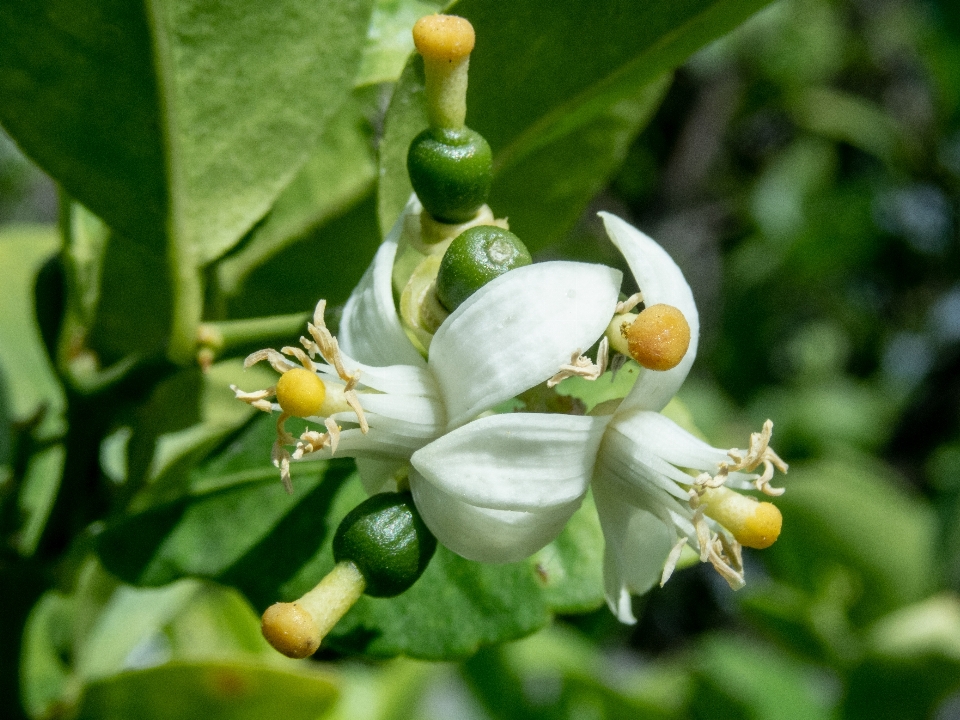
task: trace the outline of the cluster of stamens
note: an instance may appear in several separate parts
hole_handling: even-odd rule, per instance
[[[763,473],[754,477],[753,485],[768,496],[779,496],[785,491],[781,488],[774,488],[769,485],[775,469],[786,473],[789,466],[769,447],[773,426],[773,422],[767,419],[761,432],[752,433],[748,450],[730,449],[727,454],[733,462],[721,462],[715,476],[705,472],[697,476],[688,490],[690,508],[694,511],[692,522],[700,549],[700,562],[709,562],[733,589],[738,589],[744,585],[742,546],[763,549],[773,544],[779,535],[783,517],[773,504],[742,495],[725,486],[731,472],[751,472],[763,465]],[[660,585],[667,581],[675,568],[683,547],[688,542],[685,537],[679,540],[668,555]],[[714,531],[707,521],[708,516],[721,526],[721,531]]]
[[[336,451],[341,429],[331,415],[338,412],[352,411],[362,432],[366,434],[370,429],[356,391],[360,376],[360,370],[350,373],[346,369],[337,339],[331,334],[324,321],[325,300],[321,300],[316,306],[313,319],[306,327],[311,338],[300,336],[302,348],[287,346],[278,351],[268,348],[254,352],[244,360],[245,368],[266,360],[281,376],[277,384],[264,390],[247,392],[230,385],[237,398],[264,412],[271,413],[275,408],[270,399],[275,397],[281,412],[276,421],[276,438],[271,451],[271,458],[275,466],[279,468],[285,489],[292,493],[292,480],[290,474],[290,461],[329,446],[333,455]],[[308,418],[322,416],[326,429],[324,433],[311,430],[304,431],[298,440],[286,430],[285,423],[291,417]],[[313,361],[318,357],[335,370],[344,387],[324,382],[318,375],[318,365]],[[292,445],[297,445],[292,455],[286,448]],[[290,360],[292,356],[300,365]]]

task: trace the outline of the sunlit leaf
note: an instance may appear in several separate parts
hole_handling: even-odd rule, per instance
[[[336,698],[336,687],[324,676],[304,671],[294,672],[245,663],[209,662],[205,663],[173,663],[145,670],[128,672],[93,683],[87,687],[81,700],[77,717],[86,720],[123,720],[134,717],[150,720],[180,720],[187,717],[201,717],[229,720],[258,720],[265,717],[281,717],[293,720],[315,720],[325,712]]]
[[[0,231],[0,285],[4,290],[0,295],[0,362],[4,369],[12,419],[25,421],[39,412],[44,412],[44,430],[51,433],[61,426],[64,403],[63,392],[54,374],[36,325],[33,307],[33,283],[38,269],[56,250],[59,244],[56,229],[44,227],[12,227]]]
[[[217,265],[218,290],[229,298],[234,299],[245,291],[247,295],[256,296],[264,294],[264,287],[253,282],[248,285],[246,281],[255,270],[289,246],[302,240],[312,231],[343,214],[370,191],[376,173],[370,128],[356,97],[350,97],[327,125],[317,146],[307,162],[279,197],[266,217],[249,233],[237,250]],[[338,259],[354,244],[349,241],[331,241],[319,254]],[[302,257],[311,253],[304,248],[299,251]],[[283,263],[289,268],[290,260]]]
[[[86,0],[67,5],[49,0],[27,5],[9,1],[0,6],[0,34],[9,39],[0,49],[0,93],[4,98],[0,118],[24,150],[75,197],[125,236],[158,242],[167,233],[203,261],[212,259],[234,244],[266,210],[302,164],[326,121],[343,101],[358,64],[371,4],[344,0],[208,3],[197,0],[154,0],[144,3]]]

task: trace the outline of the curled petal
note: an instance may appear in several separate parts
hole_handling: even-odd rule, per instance
[[[600,441],[609,418],[529,413],[516,413],[490,416],[476,420],[439,438],[414,454],[410,462],[426,481],[438,489],[472,506],[489,509],[535,512],[540,508],[566,504],[582,498],[591,479]]]
[[[623,409],[661,410],[677,392],[685,379],[695,359],[698,345],[699,327],[699,317],[691,290],[680,269],[666,251],[652,239],[628,223],[610,213],[600,212],[608,235],[624,256],[637,282],[647,306],[662,303],[674,306],[681,311],[690,327],[691,338],[689,348],[680,363],[672,369],[660,372],[644,370],[623,404]]]
[[[675,534],[657,516],[625,502],[616,484],[606,483],[601,475],[593,484],[593,492],[605,540],[604,571],[605,594],[609,607],[621,622],[632,624],[636,622],[630,604],[630,594],[643,594],[660,581],[664,564],[674,544]]]
[[[365,364],[377,367],[400,364],[422,366],[426,363],[407,337],[403,329],[393,300],[391,278],[393,265],[406,216],[422,210],[414,195],[377,252],[372,263],[351,295],[344,309],[340,324],[338,337],[343,350],[349,355]]]
[[[651,449],[662,459],[675,466],[708,472],[712,475],[719,471],[721,463],[730,463],[730,458],[726,451],[715,448],[693,435],[659,412],[620,409],[615,415],[612,425],[617,431],[631,440],[637,445]]]
[[[484,410],[548,379],[569,361],[573,351],[591,346],[605,330],[617,301],[621,275],[618,271],[600,265],[566,262],[546,262],[515,269],[491,282],[464,302],[440,327],[431,344],[429,365],[437,379],[446,402],[449,428],[457,427]]]
[[[528,557],[554,539],[580,505],[582,497],[565,504],[544,506],[533,511],[500,510],[478,507],[442,490],[425,479],[414,470],[410,477],[411,489],[418,509],[428,527],[442,544],[454,552],[470,560],[493,563],[514,562]]]

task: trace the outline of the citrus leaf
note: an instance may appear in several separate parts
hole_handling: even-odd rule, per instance
[[[171,663],[150,669],[124,673],[90,684],[82,697],[77,717],[83,720],[123,720],[134,717],[150,720],[178,720],[188,717],[204,717],[213,720],[255,720],[266,717],[281,717],[291,720],[314,720],[325,712],[336,699],[336,686],[325,676],[313,673],[287,671],[249,663],[231,662],[208,662],[204,663]]]
[[[139,4],[113,0],[44,1],[27,4],[6,0],[0,6],[0,34],[9,39],[0,49],[0,120],[22,148],[76,198],[123,235],[139,241],[161,242],[166,234],[188,249],[195,263],[210,261],[230,247],[263,215],[306,159],[324,124],[346,97],[359,61],[372,3],[346,0],[281,0],[269,3],[252,2],[212,3],[205,0],[147,0]]]
[[[467,124],[485,136],[493,150],[495,175],[490,204],[498,216],[508,216],[514,229],[534,251],[566,232],[621,160],[631,140],[650,117],[666,87],[667,75],[695,50],[729,30],[768,2],[764,0],[693,0],[634,3],[543,3],[527,0],[507,4],[478,0],[462,0],[447,9],[472,21],[478,38],[470,63]],[[422,62],[417,56],[409,62],[399,82],[388,113],[381,152],[380,227],[389,228],[411,194],[405,164],[409,141],[427,125],[424,103]],[[536,42],[531,42],[530,28],[536,28]]]

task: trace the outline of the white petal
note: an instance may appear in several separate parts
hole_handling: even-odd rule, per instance
[[[449,427],[457,427],[484,410],[546,380],[570,359],[574,350],[586,350],[600,337],[612,317],[622,276],[618,271],[599,265],[565,262],[546,262],[515,269],[491,282],[464,302],[440,327],[431,344],[429,364],[439,383],[447,408]]]
[[[415,453],[410,460],[413,467],[433,486],[473,506],[498,510],[527,511],[579,501],[585,493],[591,479],[600,441],[609,418],[529,413],[517,413],[490,416],[476,420],[439,438]]]
[[[341,430],[335,457],[368,457],[381,460],[392,459],[408,460],[411,454],[426,443],[425,439],[408,434],[398,434],[385,431],[371,431],[365,434],[357,427]],[[304,460],[331,458],[331,450],[329,446],[303,456]],[[338,413],[331,417],[339,423],[355,422],[355,416],[351,413]]]
[[[413,196],[405,209],[378,250],[372,263],[351,295],[344,309],[339,328],[338,339],[344,351],[361,362],[373,366],[384,366],[402,364],[421,366],[425,364],[423,358],[413,346],[403,329],[393,300],[391,278],[394,261],[406,216],[420,212],[421,206]]]
[[[664,460],[656,454],[655,449],[621,432],[615,415],[608,428],[600,449],[599,464],[621,479],[624,483],[626,492],[653,494],[659,502],[667,503],[669,499],[659,496],[663,493],[685,502],[688,498],[687,490],[678,484],[691,485],[694,478]]]
[[[699,317],[691,290],[679,268],[667,252],[652,239],[628,223],[610,213],[600,212],[608,235],[624,256],[637,282],[647,306],[660,303],[672,305],[682,312],[690,326],[691,340],[686,354],[679,364],[671,370],[661,372],[644,370],[621,407],[660,411],[677,392],[685,379],[696,357],[699,335]]]
[[[616,431],[631,439],[635,443],[648,449],[665,461],[675,466],[709,472],[714,475],[719,469],[719,463],[731,461],[726,452],[711,446],[685,430],[668,418],[657,412],[634,410],[623,410],[622,406],[615,414],[612,424]]]
[[[493,563],[513,562],[526,558],[552,541],[560,532],[581,503],[582,497],[563,505],[543,507],[531,512],[489,509],[474,506],[440,489],[413,470],[410,477],[411,488],[416,505],[428,527],[442,544],[454,552],[470,560]]]
[[[641,594],[647,591],[659,581],[666,558],[673,545],[675,535],[660,519],[648,512],[625,502],[617,486],[608,482],[600,475],[593,484],[593,492],[605,540],[604,581],[606,598],[612,612],[623,622],[631,624],[636,622],[630,607],[629,594]]]
[[[359,363],[343,352],[342,357],[344,368],[350,373],[360,372],[360,384],[383,393],[420,396],[436,398],[440,398],[440,391],[433,376],[426,367],[409,365],[394,365],[386,367],[375,367]],[[333,367],[325,364],[318,364],[317,368],[324,376],[325,383],[329,377],[334,383],[344,386]]]
[[[359,394],[359,400],[361,405],[366,411],[380,417],[399,421],[424,428],[432,428],[432,432],[438,436],[442,431],[444,424],[444,411],[440,402],[431,398],[386,394]]]

